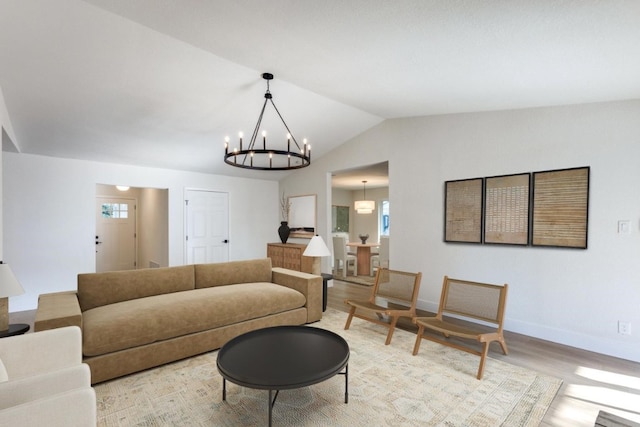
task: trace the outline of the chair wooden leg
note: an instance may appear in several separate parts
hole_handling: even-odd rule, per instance
[[[417,332],[416,340],[412,354],[415,355],[418,353],[422,339],[424,328],[423,326],[419,326],[419,328]]]
[[[487,355],[490,343],[491,342],[484,342],[483,345],[482,353],[480,357],[480,362],[478,371],[477,375],[477,379],[480,380],[482,379]]]
[[[501,347],[504,354],[504,355],[508,355],[508,349],[506,343],[506,342],[503,337],[502,339],[499,339],[498,341]]]
[[[392,320],[389,327],[389,330],[386,341],[385,340],[385,345],[389,345],[392,339],[393,334],[398,320],[398,316],[394,316],[393,318],[392,316]]]
[[[356,309],[356,307],[352,307],[349,313],[344,329],[347,330],[349,329],[350,325]]]

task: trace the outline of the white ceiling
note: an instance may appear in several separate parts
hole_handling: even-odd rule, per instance
[[[519,108],[640,98],[640,1],[604,0],[321,0],[0,0],[0,83],[13,127],[3,137],[3,149],[10,149],[9,136],[19,152],[278,180],[287,173],[245,171],[222,163],[223,138],[240,130],[250,135],[262,105],[265,86],[260,74],[270,72],[276,75],[270,86],[275,102],[297,139],[309,138],[314,159],[387,118]],[[271,136],[281,133],[270,116],[264,122]]]

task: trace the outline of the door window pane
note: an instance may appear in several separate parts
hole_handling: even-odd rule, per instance
[[[103,218],[108,218],[117,219],[121,218],[124,219],[128,218],[128,204],[110,203],[103,203],[101,209]]]

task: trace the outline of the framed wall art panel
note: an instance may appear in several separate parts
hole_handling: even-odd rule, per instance
[[[485,178],[484,219],[484,243],[523,245],[528,245],[529,237],[530,173]]]
[[[580,167],[568,169],[534,172],[532,178],[532,190],[533,194],[532,207],[532,246],[548,246],[587,249],[589,189],[590,167]]]
[[[445,219],[444,242],[452,242],[482,243],[482,224],[483,202],[483,178],[449,181],[445,181]]]

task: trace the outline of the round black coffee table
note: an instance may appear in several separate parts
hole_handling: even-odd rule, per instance
[[[223,401],[226,400],[226,380],[248,388],[269,390],[269,427],[272,420],[272,409],[280,390],[300,388],[321,382],[339,374],[345,375],[345,403],[348,403],[348,374],[349,346],[343,338],[333,332],[318,328],[303,326],[279,326],[255,330],[232,339],[220,349],[217,359],[217,367],[223,378]],[[271,396],[275,389],[275,396]]]

